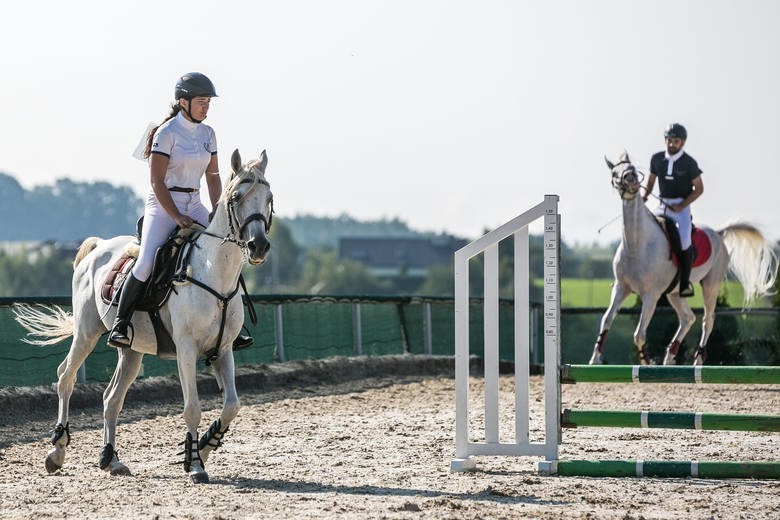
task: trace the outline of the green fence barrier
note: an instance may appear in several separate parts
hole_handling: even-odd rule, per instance
[[[254,347],[235,353],[236,365],[269,363],[282,360],[357,355],[419,354],[454,355],[454,311],[452,298],[277,295],[252,295],[259,323],[255,326],[245,322],[255,340]],[[760,309],[747,312],[719,309],[710,344],[710,362],[715,364],[780,365],[780,309]],[[56,369],[67,353],[71,341],[48,347],[37,347],[21,342],[26,332],[14,321],[11,306],[14,302],[56,304],[70,311],[70,297],[0,298],[0,387],[48,385],[56,381]],[[589,359],[603,309],[561,309],[562,363],[584,363]],[[605,357],[611,364],[633,364],[637,362],[632,336],[638,317],[636,310],[622,310],[615,321],[605,344]],[[116,364],[116,351],[106,345],[103,337],[87,360],[84,382],[103,382],[109,380]],[[676,328],[676,318],[670,308],[660,308],[651,322],[648,349],[659,356]],[[514,308],[512,300],[501,299],[499,306],[499,355],[502,360],[513,362],[514,342]],[[484,331],[481,299],[473,299],[470,306],[469,321],[470,353],[481,358]],[[540,306],[532,305],[531,325],[532,364],[543,364]],[[177,373],[175,361],[163,361],[153,356],[144,356],[141,377],[173,374]],[[696,311],[698,319],[681,351],[683,356],[692,351],[699,336],[700,311]]]

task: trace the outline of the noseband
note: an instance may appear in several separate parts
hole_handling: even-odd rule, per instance
[[[613,171],[612,183],[613,187],[618,191],[621,197],[626,200],[630,200],[636,197],[639,192],[644,175],[640,172],[627,160],[622,160],[613,166],[612,173]],[[628,165],[619,174],[614,170],[623,163]]]

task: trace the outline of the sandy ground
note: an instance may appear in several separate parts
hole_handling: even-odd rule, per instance
[[[208,462],[211,484],[191,485],[180,465],[172,465],[184,434],[179,390],[166,381],[154,390],[145,382],[131,395],[120,420],[117,449],[134,476],[113,478],[96,467],[102,444],[102,418],[99,406],[73,409],[70,421],[73,438],[63,471],[48,476],[43,465],[56,415],[50,388],[27,400],[19,391],[0,393],[0,515],[3,519],[30,518],[497,518],[780,518],[780,482],[741,480],[576,478],[536,476],[534,458],[479,457],[477,472],[451,473],[448,467],[454,455],[454,385],[450,363],[419,366],[410,360],[355,371],[355,361],[333,361],[313,367],[298,362],[284,377],[266,367],[240,381],[243,407],[220,448]],[[561,458],[617,458],[728,460],[780,460],[776,433],[761,433],[585,428],[564,431]],[[578,385],[563,386],[564,406],[581,408],[728,411],[773,414],[780,406],[780,388],[763,386],[677,385]],[[502,424],[512,424],[512,377],[501,377]],[[204,428],[217,417],[221,401],[217,395],[203,395]],[[481,400],[481,381],[477,377],[472,384],[471,400],[477,409]],[[541,397],[541,377],[532,377],[532,392]],[[474,437],[479,437],[479,412],[472,417]],[[541,402],[534,399],[536,411],[541,413]],[[532,435],[542,426],[535,420]]]

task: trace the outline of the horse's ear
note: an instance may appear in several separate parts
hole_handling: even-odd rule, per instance
[[[630,159],[627,151],[625,150],[624,150],[620,158],[620,161],[630,163]]]
[[[604,157],[605,161],[609,169],[611,170],[614,168],[614,164],[605,156]]]
[[[242,166],[241,157],[238,149],[235,149],[231,157],[231,167],[234,174],[239,172]]]
[[[264,174],[268,161],[266,150],[263,150],[260,155],[259,160],[259,167]]]

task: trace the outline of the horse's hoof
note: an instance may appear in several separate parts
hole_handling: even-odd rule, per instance
[[[113,476],[132,476],[132,474],[128,467],[120,463],[117,465],[112,464],[109,468],[109,474]]]
[[[46,471],[50,474],[56,473],[58,471],[62,468],[62,465],[56,463],[52,460],[51,456],[47,456],[45,459],[45,465]]]
[[[601,365],[602,363],[601,357],[599,353],[594,353],[590,359],[589,361],[589,365]]]
[[[189,476],[191,481],[195,484],[204,484],[209,483],[209,478],[207,472],[191,472]]]
[[[45,465],[46,469],[49,474],[55,473],[61,469],[64,463],[65,455],[64,448],[55,447],[47,453],[45,460]]]

